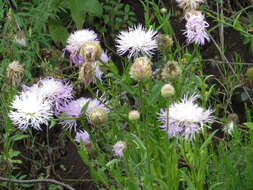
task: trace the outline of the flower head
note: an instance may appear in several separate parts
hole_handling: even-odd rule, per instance
[[[162,77],[166,82],[171,81],[177,80],[181,75],[182,73],[182,71],[179,66],[177,62],[175,61],[168,61],[164,66],[162,72]]]
[[[144,57],[138,57],[140,58],[136,58],[133,64],[130,69],[130,71],[129,73],[131,78],[137,81],[145,81],[152,76],[152,67],[151,69],[152,62],[148,59],[150,58]]]
[[[67,45],[64,51],[67,50],[70,54],[70,63],[76,63],[74,64],[79,65],[83,64],[84,61],[80,53],[81,48],[83,47],[85,43],[90,42],[94,42],[99,43],[98,39],[97,38],[97,34],[92,30],[87,29],[83,29],[75,32],[70,35],[67,40]],[[64,57],[64,52],[63,55]]]
[[[103,95],[98,99],[92,99],[90,102],[88,107],[86,111],[86,115],[89,122],[90,123],[94,125],[100,124],[107,120],[107,113],[111,111],[104,105],[107,105],[108,103],[106,99],[106,98],[103,97]],[[97,123],[98,122],[100,123]]]
[[[126,147],[126,143],[122,141],[118,141],[113,147],[114,154],[115,156],[119,156],[122,157],[123,156],[123,152]]]
[[[7,70],[7,77],[12,81],[12,85],[19,85],[23,77],[24,71],[24,69],[22,65],[17,61],[14,61],[8,65]]]
[[[25,91],[27,92],[23,92],[20,94],[15,96],[14,100],[11,102],[10,106],[13,110],[8,114],[14,125],[16,125],[21,129],[26,130],[28,126],[30,126],[35,129],[37,130],[41,130],[40,125],[43,124],[48,125],[48,120],[52,118],[51,103],[50,101],[46,100],[45,100],[35,92],[33,91]]]
[[[18,31],[15,36],[15,42],[21,46],[24,47],[26,46],[26,39],[24,31]]]
[[[76,100],[71,101],[70,103],[65,105],[66,106],[61,108],[61,113],[65,114],[67,118],[68,117],[72,117],[72,119],[67,119],[62,121],[61,124],[63,124],[65,128],[66,127],[71,130],[73,127],[76,132],[77,123],[77,119],[82,115],[82,110],[85,105],[91,100],[83,97]]]
[[[167,130],[169,138],[170,137],[175,137],[180,138],[178,137],[183,136],[187,141],[187,139],[191,139],[195,137],[195,134],[203,131],[203,127],[205,123],[211,123],[213,119],[212,115],[211,117],[212,111],[209,109],[205,111],[202,107],[200,107],[194,103],[198,97],[198,95],[194,95],[189,98],[186,95],[181,102],[171,104],[169,108],[169,115],[166,110],[161,109],[160,113],[158,113],[159,117],[158,120],[163,124],[159,127],[166,130]],[[169,122],[168,123],[167,116],[169,120]]]
[[[194,9],[194,10],[198,8],[200,6],[198,5],[205,2],[205,0],[176,0],[176,3],[177,1],[179,7],[183,9],[187,9],[191,10]]]
[[[203,14],[199,11],[191,11],[187,13],[186,12],[185,18],[187,22],[186,25],[186,31],[183,33],[186,35],[187,39],[187,43],[191,43],[193,42],[199,45],[204,45],[205,41],[205,39],[208,41],[210,41],[210,39],[206,31],[206,28],[210,25],[203,19],[205,19]]]
[[[89,145],[90,143],[90,139],[89,141],[90,138],[89,133],[85,130],[81,130],[78,132],[76,132],[75,141],[78,143],[80,143],[81,139],[84,144],[85,145]]]
[[[145,29],[142,25],[139,25],[132,28],[129,28],[129,31],[121,31],[116,40],[117,45],[117,52],[121,55],[125,54],[127,51],[129,52],[128,57],[129,60],[132,57],[137,57],[139,54],[151,56],[153,54],[153,50],[158,47],[157,46],[155,36],[157,32],[150,29],[147,32]]]
[[[175,90],[173,86],[169,84],[165,84],[161,89],[161,95],[165,98],[169,98],[173,96],[175,94]]]
[[[134,121],[140,119],[140,113],[136,110],[131,110],[128,115],[128,119],[131,121]]]
[[[85,62],[81,67],[79,71],[79,78],[82,82],[83,81],[85,88],[91,83],[96,83],[98,78],[102,83],[102,77],[103,73],[100,69],[99,64],[98,62]]]
[[[26,90],[34,91],[41,97],[45,100],[52,102],[55,112],[56,115],[58,115],[61,108],[63,106],[68,102],[73,99],[72,91],[73,89],[72,85],[69,84],[57,79],[51,78],[45,78],[40,80],[30,88],[28,87]]]
[[[102,51],[102,50],[99,44],[96,42],[90,41],[92,42],[86,42],[81,49],[81,54],[83,58],[86,62],[94,62],[100,58]]]

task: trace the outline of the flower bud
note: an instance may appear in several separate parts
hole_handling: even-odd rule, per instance
[[[106,122],[108,117],[107,113],[104,109],[100,108],[94,108],[90,113],[88,117],[89,120],[92,125],[97,126],[95,125],[100,125]]]
[[[169,84],[165,84],[161,89],[161,95],[165,98],[169,98],[173,96],[175,94],[175,90],[173,86]]]
[[[7,70],[7,79],[8,77],[11,81],[13,86],[14,85],[19,85],[23,77],[24,73],[24,69],[22,65],[17,61],[14,61],[8,65]]]
[[[140,113],[138,111],[134,110],[133,110],[129,112],[128,117],[129,120],[132,121],[140,119]]]
[[[26,40],[25,33],[22,31],[18,31],[15,36],[15,42],[21,46],[25,47],[26,45]]]
[[[162,14],[166,14],[167,13],[167,9],[164,7],[160,9],[160,11]]]
[[[95,42],[88,42],[86,43],[85,43],[81,49],[81,55],[82,55],[84,60],[88,62],[94,62],[100,58],[102,51],[102,50],[99,44]]]
[[[157,45],[159,50],[163,52],[164,52],[168,51],[171,46],[172,48],[173,42],[172,38],[168,35],[162,34],[159,33],[157,36]]]
[[[137,81],[145,81],[152,76],[152,70],[151,66],[152,64],[150,60],[146,57],[139,57],[141,58],[136,58],[133,64],[130,69],[130,73],[129,73],[131,78]]]
[[[85,88],[95,79],[95,66],[93,62],[85,62],[81,67],[79,73],[79,79],[83,81]]]
[[[166,65],[165,63],[162,73],[162,78],[166,81],[172,81],[176,80],[181,76],[182,72],[177,62],[175,61],[168,61]]]
[[[123,152],[126,147],[126,143],[122,141],[118,141],[113,147],[114,154],[115,156],[119,156],[122,157],[123,156]]]
[[[253,67],[249,67],[251,68],[248,68],[246,73],[249,78],[253,80]]]

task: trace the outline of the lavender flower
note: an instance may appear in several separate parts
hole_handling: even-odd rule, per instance
[[[86,145],[90,144],[90,142],[89,137],[90,139],[90,137],[87,131],[85,130],[82,131],[81,129],[80,131],[76,133],[75,140],[77,143],[80,143],[81,139],[85,146]]]
[[[187,43],[191,43],[193,42],[199,45],[204,45],[205,41],[205,39],[208,41],[210,41],[210,39],[206,31],[206,28],[210,25],[204,20],[204,16],[201,12],[197,11],[193,11],[186,13],[185,18],[187,22],[186,25],[186,31],[183,33],[186,35],[187,39]]]
[[[116,40],[118,50],[117,51],[119,55],[123,55],[124,54],[128,51],[129,52],[128,57],[129,60],[132,57],[137,57],[139,54],[151,56],[153,54],[153,50],[157,47],[157,43],[155,37],[157,33],[157,32],[150,29],[147,32],[145,29],[142,25],[139,25],[132,28],[129,28],[129,31],[121,31]]]
[[[170,137],[174,137],[178,138],[182,135],[186,140],[194,138],[196,133],[203,132],[203,127],[205,123],[211,123],[213,119],[214,118],[210,115],[214,112],[209,109],[205,111],[204,110],[203,108],[194,103],[198,97],[198,95],[194,95],[189,98],[186,95],[181,102],[171,104],[169,108],[169,121],[168,123],[167,116],[167,110],[161,109],[160,113],[158,113],[159,118],[157,119],[163,124],[159,127],[162,129],[167,130],[169,138]]]
[[[81,55],[80,52],[81,49],[86,42],[94,42],[99,43],[98,38],[97,40],[97,35],[93,30],[85,29],[81,29],[83,30],[79,30],[71,34],[67,40],[67,45],[65,49],[63,51],[63,58],[66,50],[70,53],[70,63],[72,66],[72,62],[78,66],[84,63],[84,60]]]
[[[70,130],[71,130],[73,127],[75,132],[76,131],[77,123],[77,119],[82,115],[82,111],[83,107],[91,100],[88,98],[83,98],[83,97],[76,100],[71,101],[70,103],[65,105],[66,106],[61,108],[61,112],[67,116],[65,117],[71,117],[74,119],[67,119],[60,122],[63,126]]]
[[[114,155],[117,156],[123,157],[123,151],[124,151],[126,147],[126,143],[122,141],[118,141],[113,147]]]
[[[25,130],[30,126],[35,129],[37,130],[41,130],[40,125],[43,124],[48,125],[48,120],[52,118],[51,102],[48,100],[44,100],[43,97],[39,96],[37,92],[35,91],[25,91],[27,92],[22,92],[20,95],[16,95],[14,99],[11,103],[9,107],[13,109],[8,115],[11,120],[12,120],[13,124],[18,126],[18,128]]]

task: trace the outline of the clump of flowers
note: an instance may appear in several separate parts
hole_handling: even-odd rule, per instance
[[[92,30],[87,29],[84,29],[76,31],[69,36],[67,40],[67,45],[65,49],[64,50],[63,57],[66,50],[67,51],[70,53],[70,64],[74,63],[74,64],[78,65],[82,65],[84,62],[84,60],[81,54],[80,53],[81,49],[84,45],[84,44],[88,42],[92,42],[99,43],[98,39],[97,38],[97,34]]]
[[[128,60],[132,57],[136,57],[140,55],[144,56],[145,55],[151,57],[155,48],[157,48],[157,44],[155,36],[156,36],[157,32],[151,29],[151,28],[146,31],[146,29],[141,25],[139,25],[132,28],[129,28],[128,31],[121,31],[118,35],[116,40],[117,46],[116,44],[118,54],[121,55],[126,54],[124,53],[129,52],[128,55]]]
[[[126,143],[122,141],[118,141],[113,147],[114,155],[117,156],[123,157],[124,153],[123,155],[123,151],[124,151],[126,147]]]
[[[172,81],[176,80],[181,76],[182,72],[182,71],[177,62],[175,61],[168,61],[164,66],[163,70],[162,71],[162,77],[166,82],[168,81]]]
[[[198,8],[200,4],[205,2],[205,0],[176,0],[176,3],[177,1],[179,7],[183,9],[187,9],[189,10],[194,9],[198,9]]]
[[[213,120],[213,116],[211,116],[211,115],[213,111],[209,109],[205,110],[201,107],[194,103],[198,99],[198,95],[194,95],[189,98],[185,95],[181,102],[177,102],[170,105],[169,110],[169,114],[167,113],[167,109],[161,109],[159,113],[158,114],[158,119],[162,124],[160,128],[167,131],[169,137],[174,137],[178,138],[181,136],[185,138],[187,140],[191,140],[195,138],[195,134],[198,133],[203,132],[203,128],[206,122],[207,123],[211,123]],[[168,121],[167,119],[168,116]]]
[[[152,67],[151,69],[152,63],[149,58],[145,57],[138,57],[140,58],[136,58],[133,64],[130,69],[130,71],[129,73],[131,78],[137,81],[145,81],[152,76]]]
[[[43,124],[48,125],[48,120],[52,118],[53,114],[51,108],[51,101],[47,100],[46,100],[37,93],[33,91],[25,91],[27,92],[23,92],[20,94],[15,96],[14,100],[10,103],[10,108],[12,109],[8,115],[11,120],[13,124],[18,126],[18,128],[25,130],[30,126],[35,129],[37,130],[41,130],[40,124],[41,125]]]
[[[61,113],[62,113],[67,117],[70,119],[63,120],[61,123],[65,128],[66,126],[70,131],[73,127],[75,132],[76,130],[77,124],[77,120],[80,118],[83,113],[82,112],[83,107],[89,102],[92,101],[88,98],[85,98],[83,97],[76,100],[71,101],[70,103],[65,105],[65,106],[61,108]]]
[[[14,85],[19,85],[23,77],[24,73],[24,69],[22,65],[17,61],[14,61],[8,65],[7,70],[7,79],[8,77],[11,81],[13,86]]]
[[[186,13],[185,18],[187,22],[186,25],[186,29],[184,33],[186,35],[187,39],[187,43],[195,43],[198,45],[203,45],[205,44],[205,40],[210,41],[209,35],[207,34],[206,29],[209,25],[205,20],[204,15],[199,11],[193,10],[191,11]]]

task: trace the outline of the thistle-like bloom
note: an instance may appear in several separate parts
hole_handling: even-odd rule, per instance
[[[130,69],[130,71],[129,73],[131,78],[137,81],[143,81],[143,82],[150,78],[152,75],[152,67],[151,69],[152,63],[149,58],[145,57],[140,57],[135,59],[133,64]]]
[[[17,61],[14,61],[8,65],[7,70],[7,76],[11,81],[13,86],[14,85],[19,85],[23,77],[24,71],[24,69],[22,65]]]
[[[210,41],[210,39],[206,31],[206,29],[209,25],[205,20],[204,15],[199,11],[193,11],[186,13],[185,18],[187,22],[186,25],[186,29],[184,33],[186,35],[187,39],[187,43],[191,43],[193,42],[199,45],[204,45],[205,41],[205,40]]]
[[[83,30],[79,30],[71,34],[67,40],[67,45],[65,49],[64,48],[63,57],[66,50],[70,53],[70,61],[71,65],[73,61],[76,65],[80,65],[84,63],[84,60],[80,54],[80,51],[83,46],[86,42],[94,42],[99,43],[98,38],[97,40],[97,35],[93,30],[85,29],[81,29]]]
[[[136,26],[138,27],[129,28],[129,31],[121,31],[116,40],[117,46],[116,44],[118,54],[121,55],[125,54],[127,51],[129,52],[128,57],[129,60],[132,57],[136,57],[139,55],[146,55],[151,57],[155,48],[157,48],[157,43],[155,37],[157,33],[157,32],[152,30],[151,27],[147,32],[146,29],[141,25]]]
[[[83,113],[82,112],[83,107],[91,100],[88,98],[83,98],[83,97],[76,100],[71,101],[70,103],[65,105],[65,107],[62,107],[61,110],[62,113],[66,115],[64,116],[71,118],[69,119],[64,120],[60,123],[65,127],[70,130],[71,130],[73,127],[75,132],[76,131],[77,123],[77,119],[80,118]]]
[[[107,113],[111,112],[110,111],[106,106],[108,103],[108,102],[104,96],[103,94],[99,99],[92,99],[90,102],[88,107],[86,111],[86,115],[89,122],[90,123],[94,125],[101,124],[106,121],[107,117]],[[98,96],[98,93],[97,94]],[[100,123],[97,123],[98,122]]]
[[[195,134],[198,133],[203,132],[203,128],[205,123],[211,123],[213,120],[213,116],[211,116],[211,115],[213,111],[209,109],[205,111],[203,108],[194,103],[197,99],[199,95],[194,95],[189,98],[186,95],[181,102],[171,104],[169,108],[169,114],[168,114],[166,109],[161,109],[160,113],[158,113],[159,118],[157,119],[163,124],[159,127],[162,129],[167,130],[169,138],[170,137],[174,137],[178,138],[182,135],[186,140],[190,139],[195,138]],[[168,116],[168,121],[167,119]]]
[[[86,145],[90,144],[90,139],[89,141],[90,138],[89,133],[85,130],[82,131],[81,129],[79,132],[76,132],[75,141],[78,143],[80,143],[81,139],[85,146]]]
[[[51,78],[45,78],[38,81],[38,82],[31,87],[26,87],[26,90],[35,91],[41,97],[45,100],[52,102],[53,108],[55,110],[55,114],[58,115],[60,111],[62,106],[66,105],[66,103],[73,99],[72,91],[73,89],[72,85],[69,84],[57,79]]]
[[[86,42],[81,49],[81,54],[83,58],[85,61],[86,62],[94,62],[100,58],[102,51],[102,50],[98,42],[94,42],[92,41],[90,42]]]
[[[180,68],[178,63],[175,61],[168,61],[164,66],[162,72],[162,76],[163,80],[167,81],[165,82],[177,80],[180,76],[181,76],[182,72],[181,68]]]
[[[37,130],[41,130],[40,125],[44,124],[48,126],[48,120],[52,118],[51,103],[50,101],[46,100],[45,100],[35,92],[33,91],[25,91],[27,92],[23,92],[19,95],[16,95],[14,99],[11,103],[10,106],[13,110],[8,114],[14,125],[16,125],[21,129],[26,130],[28,126],[30,126],[35,129]]]
[[[176,3],[177,1],[179,7],[183,9],[187,9],[191,10],[194,9],[194,10],[198,9],[198,8],[200,4],[205,2],[205,0],[176,0]]]
[[[122,157],[123,155],[123,151],[124,151],[126,147],[126,143],[122,141],[118,141],[113,147],[114,154],[115,156],[119,156]]]
[[[79,78],[82,82],[83,81],[85,88],[91,83],[96,83],[98,78],[102,83],[102,77],[103,73],[100,69],[99,64],[98,62],[85,62],[81,67],[79,71]]]

